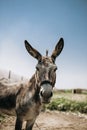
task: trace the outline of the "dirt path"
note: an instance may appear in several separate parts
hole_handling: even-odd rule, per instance
[[[87,115],[85,115],[85,117],[81,115],[79,116],[75,114],[69,113],[64,113],[56,111],[48,111],[44,112],[43,114],[43,112],[39,115],[35,123],[33,130],[87,130]],[[14,130],[14,128],[15,118],[13,117],[6,117],[6,119],[2,122],[0,124],[0,130]],[[25,127],[25,124],[24,125]]]

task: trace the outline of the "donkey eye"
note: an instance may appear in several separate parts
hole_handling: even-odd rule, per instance
[[[36,70],[39,71],[39,67],[37,66],[36,65]]]
[[[55,67],[54,70],[55,72],[57,69],[57,67]]]
[[[44,63],[40,60],[38,63],[41,65]]]

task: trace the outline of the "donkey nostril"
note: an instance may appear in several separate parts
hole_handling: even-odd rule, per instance
[[[50,97],[54,96],[53,95],[53,93],[51,91]]]
[[[43,95],[42,90],[40,93],[43,98]]]

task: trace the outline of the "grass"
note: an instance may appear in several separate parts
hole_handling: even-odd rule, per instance
[[[5,119],[5,115],[4,114],[0,114],[0,122],[1,122]]]
[[[63,111],[67,111],[78,112],[87,114],[87,95],[83,96],[85,95],[81,94],[83,95],[79,94],[73,94],[73,95],[69,93],[70,94],[66,93],[62,93],[58,95],[58,93],[54,94],[54,96],[51,102],[52,103],[49,103],[46,107],[47,109],[54,110]]]
[[[68,99],[62,98],[57,98],[59,99],[54,99],[48,106],[47,104],[47,109],[54,110],[64,111],[68,111],[77,112],[77,111],[83,113],[87,113],[87,102],[81,102],[73,101]]]
[[[69,99],[69,100],[82,102],[87,101],[87,94],[82,94],[84,93],[80,94],[73,94],[70,92],[54,92],[53,98],[52,99],[62,98]]]

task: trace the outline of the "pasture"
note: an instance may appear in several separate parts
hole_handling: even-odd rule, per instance
[[[48,105],[47,106],[48,109],[53,110],[66,111],[77,112],[78,114],[78,112],[87,114],[87,94],[82,93],[78,94],[74,94],[71,92],[66,92],[68,91],[62,92],[58,91],[53,93],[55,94],[54,95],[52,99],[50,104]]]
[[[34,125],[34,126],[33,130],[50,130],[48,129],[53,130],[87,130],[87,111],[84,113],[83,111],[82,113],[78,111],[78,109],[74,111],[73,109],[73,111],[61,109],[60,110],[56,109],[51,110],[51,112],[48,108],[47,110],[48,107],[49,109],[50,105],[54,105],[52,103],[54,102],[55,105],[55,101],[57,103],[58,103],[59,100],[60,104],[60,108],[65,107],[69,109],[69,103],[72,104],[74,102],[75,103],[77,108],[82,107],[80,106],[81,104],[79,103],[85,104],[85,110],[87,107],[87,94],[73,94],[70,92],[60,92],[56,91],[58,92],[54,92],[54,95],[51,102],[48,106],[45,106],[46,109],[45,110],[44,112],[41,112],[36,121]],[[0,130],[14,130],[14,127],[15,117],[10,117],[8,116],[4,115],[0,117]],[[24,125],[22,125],[25,126],[25,122]],[[24,127],[23,128],[23,130],[24,130]],[[58,104],[56,104],[57,106]],[[84,106],[83,104],[82,106]],[[66,106],[63,106],[64,105]]]

